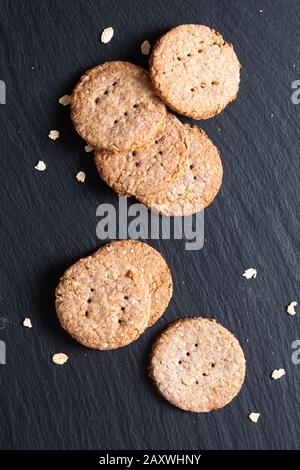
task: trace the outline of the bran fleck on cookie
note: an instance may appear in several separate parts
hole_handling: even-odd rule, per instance
[[[148,286],[142,274],[129,264],[125,257],[119,259],[112,255],[109,259],[100,259],[96,254],[80,260],[68,269],[61,279],[56,291],[56,311],[62,327],[74,338],[85,346],[102,350],[118,348],[127,345],[138,338],[148,325],[150,313],[151,300]]]
[[[186,216],[197,212],[208,206],[213,200],[219,191],[222,181],[223,172],[221,159],[218,150],[204,131],[196,126],[190,127],[188,124],[184,125],[188,150],[188,159],[185,165],[185,170],[180,178],[166,190],[162,190],[155,194],[150,198],[144,198],[142,201],[145,205],[155,211],[167,216]]]
[[[155,46],[150,59],[150,75],[154,88],[165,103],[172,109],[181,114],[197,119],[207,119],[221,112],[229,103],[235,99],[239,88],[240,74],[240,64],[231,43],[225,42],[221,34],[203,25],[188,24],[175,27],[159,39]]]
[[[110,242],[97,252],[96,256],[101,259],[106,258],[108,261],[111,257],[118,258],[123,258],[139,272],[143,275],[150,292],[151,300],[151,311],[148,326],[153,325],[162,315],[166,309],[172,296],[173,290],[172,276],[169,268],[166,262],[159,252],[145,243],[135,240],[122,240],[120,241]]]
[[[164,104],[156,95],[151,85],[147,72],[139,66],[127,62],[115,61],[105,63],[88,70],[81,78],[73,92],[71,103],[71,116],[77,131],[86,142],[94,148],[101,149],[108,149],[114,151],[131,151],[144,145],[164,127],[166,111]]]
[[[168,113],[164,130],[142,148],[132,152],[114,153],[103,151],[99,151],[95,153],[95,163],[102,179],[118,193],[122,195],[128,195],[138,197],[149,197],[153,194],[162,189],[167,188],[169,184],[179,178],[183,171],[183,165],[187,158],[187,151],[184,128],[180,121],[173,114]]]
[[[244,354],[238,341],[229,331],[213,320],[198,317],[180,320],[170,325],[159,337],[153,346],[150,367],[150,375],[162,396],[174,405],[186,411],[206,412],[223,407],[231,401],[239,392],[244,380],[245,372],[245,361]]]

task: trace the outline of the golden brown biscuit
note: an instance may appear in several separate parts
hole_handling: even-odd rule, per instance
[[[172,109],[181,114],[197,119],[207,119],[221,112],[231,101],[235,99],[239,88],[240,74],[240,65],[232,45],[225,42],[221,34],[203,25],[188,24],[175,27],[159,39],[153,50],[150,61],[150,75],[154,88],[165,103]]]
[[[141,198],[141,202],[153,210],[167,216],[186,216],[197,212],[207,207],[213,200],[217,194],[221,185],[223,173],[222,164],[218,150],[203,130],[195,126],[191,127],[188,124],[184,125],[188,150],[188,159],[185,165],[185,170],[177,180],[165,190],[158,191],[157,193],[150,197]]]
[[[176,181],[182,175],[185,161],[187,160],[187,149],[185,139],[185,131],[183,126],[179,120],[173,115],[168,113],[164,130],[142,148],[132,152],[116,153],[104,151],[99,151],[95,152],[95,163],[102,179],[118,193],[122,195],[127,195],[134,196],[138,198],[146,197],[150,197],[160,190],[168,188],[170,184]]]
[[[111,257],[125,259],[129,265],[131,265],[144,276],[146,283],[149,288],[151,299],[151,311],[148,326],[152,325],[159,319],[166,309],[172,296],[173,288],[171,273],[164,259],[159,252],[145,243],[135,240],[124,240],[109,243],[97,252],[97,256],[101,259],[105,258],[110,259]]]
[[[62,327],[74,338],[82,344],[88,347],[105,350],[124,346],[137,339],[148,325],[150,314],[151,300],[148,286],[143,275],[130,265],[125,257],[118,258],[111,255],[109,259],[101,258],[96,254],[80,260],[68,269],[61,279],[56,291],[56,311]]]
[[[97,149],[108,149],[114,151],[131,151],[144,145],[164,127],[166,113],[165,106],[156,95],[151,85],[147,72],[139,66],[127,62],[115,61],[102,64],[87,71],[81,78],[73,92],[71,103],[71,116],[77,131],[88,144]]]
[[[186,411],[206,412],[223,407],[229,403],[239,392],[244,380],[245,372],[245,361],[244,354],[238,341],[228,330],[213,320],[199,317],[180,320],[170,325],[158,338],[153,346],[150,367],[150,375],[161,395],[174,405]]]

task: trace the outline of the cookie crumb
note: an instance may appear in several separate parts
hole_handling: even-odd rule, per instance
[[[253,423],[257,423],[258,420],[260,416],[260,413],[252,412],[248,415],[248,417]]]
[[[256,278],[257,274],[257,270],[253,268],[249,268],[247,269],[246,269],[242,275],[244,277],[247,279]]]
[[[285,375],[285,370],[281,368],[282,369],[277,369],[273,370],[272,374],[271,375],[272,379],[276,380],[279,379]]]
[[[296,301],[292,301],[287,307],[287,313],[292,316],[296,315],[297,311],[296,313],[295,307],[297,306],[297,302]]]
[[[106,43],[110,42],[114,34],[114,31],[112,27],[106,27],[102,32],[101,37],[101,41],[102,43]]]
[[[89,153],[90,152],[94,151],[94,148],[90,145],[86,145],[85,148],[85,152]]]
[[[59,131],[55,130],[51,130],[48,135],[48,136],[51,140],[55,140],[59,138],[60,134]]]
[[[145,40],[141,45],[141,53],[144,55],[149,55],[151,46],[149,41],[147,40]]]
[[[62,365],[66,363],[68,359],[68,356],[66,354],[62,353],[57,353],[52,356],[52,362],[59,365]]]
[[[27,317],[25,318],[24,319],[22,323],[24,327],[32,328],[32,326],[31,319]]]
[[[84,183],[86,178],[86,176],[85,172],[81,171],[77,173],[76,178],[79,182]]]
[[[70,105],[71,101],[71,96],[69,95],[64,95],[58,100],[60,105],[66,106]]]
[[[34,168],[39,171],[44,171],[46,168],[46,164],[44,163],[45,162],[40,160]]]

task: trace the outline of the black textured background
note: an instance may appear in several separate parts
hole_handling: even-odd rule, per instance
[[[7,105],[0,105],[1,202],[0,337],[7,345],[7,365],[0,365],[0,436],[2,449],[290,449],[300,447],[300,368],[291,363],[291,342],[300,337],[300,315],[288,317],[285,306],[299,294],[299,193],[300,107],[291,103],[291,81],[300,78],[300,6],[298,1],[188,0],[184,1],[150,0],[80,0],[0,0],[0,77],[7,85]],[[84,144],[73,130],[68,110],[57,103],[58,98],[71,90],[84,69],[107,60],[128,60],[147,66],[147,60],[140,52],[140,45],[146,38],[152,43],[173,25],[190,22],[204,23],[220,31],[235,47],[243,67],[239,98],[216,118],[200,123],[221,150],[224,167],[224,182],[218,197],[205,214],[205,246],[200,252],[185,252],[183,241],[154,241],[150,243],[162,252],[172,269],[175,287],[173,299],[164,317],[135,343],[126,348],[109,352],[97,352],[80,346],[60,329],[54,309],[54,289],[61,274],[71,263],[100,246],[96,234],[96,206],[103,202],[117,203],[117,196],[101,182],[93,166],[91,155],[84,152]],[[189,414],[172,407],[156,393],[147,376],[148,353],[155,336],[172,320],[191,315],[202,315],[215,318],[237,335],[247,356],[247,377],[240,395],[224,409],[208,414]],[[110,44],[99,43],[99,35],[106,26],[114,26],[115,34]],[[54,352],[66,352],[70,359],[64,367],[54,365],[50,358]],[[280,367],[286,368],[286,377],[275,382],[270,379],[271,370]],[[257,280],[246,280],[241,275],[247,267],[256,267]],[[253,424],[246,417],[251,410],[261,412],[259,423]],[[59,129],[62,137],[54,143],[47,136],[50,129]],[[87,174],[86,184],[78,183],[74,175],[82,168]],[[47,169],[42,174],[33,169],[39,159],[46,161]],[[25,316],[32,317],[33,329],[23,328],[20,323]]]

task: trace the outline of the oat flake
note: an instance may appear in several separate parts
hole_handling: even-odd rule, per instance
[[[285,375],[285,370],[281,368],[282,369],[277,369],[273,370],[272,374],[271,375],[272,379],[276,380],[279,379]]]
[[[48,135],[49,138],[53,140],[54,140],[58,139],[60,134],[58,130],[51,130]]]
[[[296,315],[297,311],[296,313],[295,307],[297,306],[297,302],[296,301],[292,301],[287,307],[287,313],[292,316]]]
[[[86,145],[85,148],[85,152],[87,152],[88,153],[93,151],[95,149],[90,145]]]
[[[260,416],[260,413],[253,412],[249,414],[248,417],[253,423],[257,423],[258,420]]]
[[[242,275],[244,277],[247,279],[256,278],[257,274],[257,270],[253,268],[249,268],[247,269],[246,269]]]
[[[148,55],[150,51],[151,46],[149,41],[147,40],[145,40],[141,45],[141,53],[144,55]]]
[[[52,356],[52,362],[59,365],[63,365],[68,360],[68,356],[66,354],[62,353],[57,353]]]
[[[45,162],[40,160],[34,168],[39,171],[44,171],[46,168],[46,164],[44,163]]]
[[[32,328],[32,326],[31,319],[27,317],[23,320],[23,322],[22,323],[24,327]]]
[[[101,35],[101,41],[102,43],[106,43],[110,42],[114,34],[114,31],[112,27],[108,27],[104,29]]]
[[[69,95],[63,95],[58,101],[60,102],[58,103],[64,106],[70,105],[71,101],[71,96]]]
[[[81,171],[77,173],[76,177],[79,182],[84,183],[86,178],[86,176],[85,172]]]

